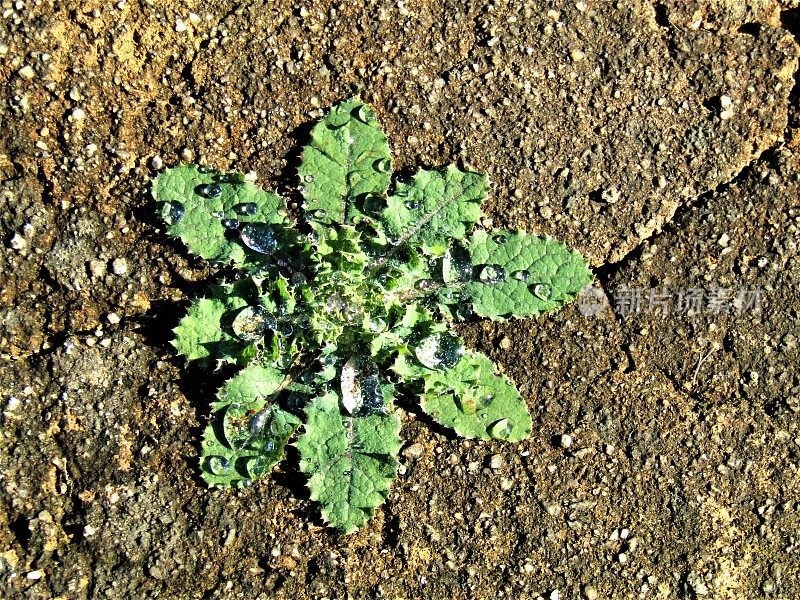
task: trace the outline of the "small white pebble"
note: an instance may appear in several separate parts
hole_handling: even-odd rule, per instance
[[[511,339],[506,336],[505,336],[500,340],[500,344],[499,344],[501,349],[506,350],[510,349],[512,344]]]
[[[120,317],[114,312],[112,312],[107,314],[106,318],[109,323],[113,325],[117,325],[120,321]]]
[[[96,144],[92,143],[86,145],[85,150],[86,155],[90,158],[94,156],[96,153],[98,148]]]
[[[571,447],[573,441],[572,437],[568,434],[563,434],[560,438],[560,443],[561,447],[566,449],[567,448]]]
[[[113,272],[117,275],[122,275],[126,273],[128,269],[127,261],[123,258],[117,258],[112,262],[112,266]]]
[[[623,552],[618,555],[618,560],[620,564],[625,564],[628,562],[628,558],[627,554]]]
[[[30,580],[38,580],[42,578],[43,574],[44,573],[40,570],[33,570],[35,571],[31,571],[26,574],[26,578]]]
[[[183,32],[187,31],[188,28],[184,21],[180,19],[176,19],[175,24],[175,31],[180,33]]]
[[[35,72],[33,68],[29,65],[25,65],[25,66],[21,68],[18,72],[19,76],[24,79],[29,80],[35,77]]]
[[[724,108],[728,108],[732,106],[733,105],[733,101],[731,97],[726,95],[722,95],[720,99],[720,105]]]
[[[18,233],[15,233],[13,237],[11,238],[10,243],[11,248],[15,250],[24,250],[27,246],[27,240],[22,236]]]
[[[76,121],[80,121],[84,119],[86,115],[85,111],[81,108],[74,108],[71,114],[72,118]]]
[[[93,536],[96,533],[97,529],[90,525],[85,525],[84,528],[84,537],[89,537]]]
[[[163,161],[159,155],[155,155],[151,158],[150,163],[152,169],[156,170],[160,170],[163,166]]]
[[[578,62],[582,61],[585,57],[585,53],[579,49],[575,49],[571,51],[570,55],[572,59],[574,62]]]
[[[503,465],[503,456],[496,454],[491,456],[490,461],[490,467],[495,470],[500,469]]]
[[[560,600],[561,596],[559,590],[554,590],[550,593],[549,598],[549,600]]]

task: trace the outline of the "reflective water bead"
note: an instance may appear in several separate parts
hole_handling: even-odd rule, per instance
[[[376,160],[375,167],[379,172],[387,173],[391,171],[391,161],[387,158]]]
[[[305,176],[304,174],[303,181],[305,181],[307,183],[312,183],[315,179],[313,175],[307,174]]]
[[[509,438],[513,430],[513,423],[508,419],[504,418],[491,425],[488,429],[488,433],[493,439],[504,440]]]
[[[161,214],[165,222],[169,225],[174,225],[178,223],[185,214],[185,208],[181,203],[175,202],[167,202],[162,205]]]
[[[265,451],[270,452],[272,452],[275,448],[275,444],[273,440],[269,439],[266,443],[264,447]]]
[[[512,273],[512,277],[517,280],[524,282],[528,282],[530,280],[531,276],[530,272],[526,270],[519,270],[521,271],[516,271]]]
[[[432,288],[435,284],[433,280],[427,279],[423,279],[415,282],[415,288],[422,291],[428,290]]]
[[[361,121],[366,124],[368,124],[371,116],[371,112],[369,108],[365,105],[360,105],[355,111],[355,116]]]
[[[237,229],[240,225],[240,221],[237,219],[223,219],[222,222],[223,226],[224,226],[229,229],[233,230]]]
[[[537,283],[528,287],[533,294],[533,295],[542,300],[550,300],[552,296],[552,288],[549,284],[543,283]]]
[[[202,174],[209,173],[211,170],[211,168],[205,165],[201,165],[197,167],[197,171]]]
[[[468,249],[459,244],[453,244],[446,252],[443,258],[443,277],[446,282],[457,281],[469,281],[472,277],[472,269],[471,258]]]
[[[274,317],[261,306],[249,306],[242,309],[233,320],[232,327],[234,334],[242,340],[252,342],[260,340],[264,335],[270,324],[274,324]]]
[[[508,238],[503,234],[497,234],[493,236],[492,237],[493,241],[498,244],[502,244],[506,243]]]
[[[246,464],[246,468],[248,475],[252,478],[257,478],[262,477],[266,474],[269,462],[263,457],[258,456],[247,459]]]
[[[215,198],[220,196],[222,192],[222,187],[217,183],[212,183],[208,184],[200,184],[194,189],[197,194],[206,198]]]
[[[230,466],[230,461],[226,458],[222,456],[215,456],[208,457],[207,464],[208,468],[213,474],[218,475],[224,475],[228,470]]]
[[[251,417],[248,424],[248,429],[251,435],[259,435],[264,429],[271,414],[271,408],[267,407]]]
[[[237,214],[245,216],[251,216],[255,215],[258,211],[258,205],[253,202],[244,203],[238,204],[234,207],[234,210]]]
[[[216,211],[212,211],[211,214],[212,217],[222,219],[225,215],[224,211],[218,210]]]
[[[243,243],[252,250],[264,254],[272,254],[277,247],[277,240],[271,227],[265,224],[257,223],[248,223],[241,228],[240,235]]]
[[[464,354],[464,347],[459,337],[449,332],[436,333],[423,339],[416,347],[414,351],[417,358],[422,365],[430,369],[445,370],[449,369],[456,365]]]
[[[506,277],[504,268],[499,265],[484,265],[480,272],[479,277],[480,281],[487,284],[494,284],[504,282]]]
[[[292,334],[294,330],[291,324],[287,322],[282,322],[277,325],[277,332],[285,336],[288,336]]]
[[[405,205],[407,209],[412,210],[416,210],[419,208],[419,204],[415,201],[411,200],[405,202]]]

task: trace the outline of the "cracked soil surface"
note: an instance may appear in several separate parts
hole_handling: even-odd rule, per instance
[[[708,0],[496,2],[204,2],[3,0],[0,36],[0,226],[4,240],[0,252],[0,595],[9,598],[723,598],[800,598],[800,260],[800,90],[797,86],[800,3],[796,0]],[[396,166],[404,171],[454,162],[488,173],[493,186],[482,227],[522,228],[561,240],[584,253],[597,273],[592,300],[534,320],[459,325],[470,345],[490,355],[519,386],[533,413],[534,434],[519,445],[464,441],[414,416],[415,400],[403,401],[403,473],[373,520],[358,533],[344,538],[323,527],[292,456],[268,479],[242,491],[208,490],[197,475],[198,435],[222,375],[186,367],[172,355],[169,336],[188,299],[201,293],[213,269],[190,257],[160,231],[148,185],[160,163],[197,162],[258,175],[259,182],[298,199],[293,171],[300,141],[327,107],[356,92],[373,106],[389,137]]]

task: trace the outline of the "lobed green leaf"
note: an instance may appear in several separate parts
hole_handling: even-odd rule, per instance
[[[398,465],[396,456],[401,446],[399,418],[393,413],[357,417],[341,414],[339,395],[333,391],[315,399],[307,408],[305,430],[296,443],[301,456],[300,469],[309,476],[308,485],[312,499],[320,503],[323,520],[344,533],[350,533],[361,527],[373,514],[375,507],[383,503],[388,495],[391,482],[395,479]]]
[[[204,431],[200,460],[201,474],[207,483],[218,487],[241,486],[267,475],[283,457],[286,443],[300,424],[299,418],[281,408],[272,401],[274,396],[289,383],[286,374],[272,367],[255,364],[243,369],[220,389],[217,401],[213,404],[211,421]]]
[[[435,371],[418,367],[424,379],[424,391],[421,404],[423,410],[443,426],[454,429],[457,434],[467,438],[494,439],[511,442],[517,442],[528,437],[532,429],[532,422],[527,406],[514,385],[507,377],[495,374],[496,368],[491,360],[479,353],[468,351],[454,367],[445,371]]]
[[[487,195],[488,181],[484,174],[468,171],[461,171],[452,164],[441,170],[419,170],[409,182],[398,182],[395,194],[388,198],[387,205],[381,216],[384,231],[391,244],[401,246],[406,244],[421,248],[426,254],[442,255],[452,239],[463,239],[482,214],[480,207]]]
[[[243,224],[247,223],[273,225],[280,229],[285,229],[287,225],[284,202],[278,195],[263,190],[245,181],[241,175],[227,174],[193,165],[181,165],[164,171],[157,176],[153,185],[153,194],[159,205],[160,214],[168,226],[168,234],[180,238],[191,252],[213,262],[243,264],[259,255],[249,250],[236,233],[223,224],[223,220],[235,220]],[[255,209],[246,213],[241,207],[254,204]],[[218,186],[219,192],[215,193],[214,188],[208,186]]]
[[[382,203],[387,191],[391,174],[391,164],[388,142],[376,119],[372,109],[357,99],[353,98],[337,105],[312,129],[309,144],[303,148],[302,162],[298,170],[301,188],[305,201],[306,216],[311,221],[326,225],[334,224],[355,224],[369,212],[368,205]]]

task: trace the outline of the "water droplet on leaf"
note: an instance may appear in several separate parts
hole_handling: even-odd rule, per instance
[[[174,225],[178,223],[185,214],[185,208],[181,203],[175,202],[167,202],[162,205],[161,214],[165,222],[169,225]]]
[[[323,219],[328,216],[327,215],[327,211],[323,209],[317,209],[319,210],[315,210],[312,214],[314,218],[319,219]]]
[[[212,217],[222,219],[225,215],[224,211],[218,210],[216,211],[212,211],[211,215]]]
[[[507,238],[505,235],[501,234],[497,234],[497,235],[492,236],[493,241],[498,244],[504,244],[507,242]]]
[[[415,201],[410,200],[405,202],[405,205],[407,209],[412,210],[416,210],[419,208],[419,204]]]
[[[261,306],[249,306],[242,309],[233,320],[232,327],[233,331],[236,336],[245,341],[252,342],[260,340],[263,337],[266,330],[274,328],[276,319]]]
[[[245,216],[251,216],[255,215],[258,211],[258,204],[251,202],[244,203],[238,204],[234,207],[234,210],[237,214]]]
[[[223,219],[222,222],[223,226],[224,226],[229,229],[233,230],[238,228],[241,222],[237,219]]]
[[[449,369],[456,365],[464,354],[464,348],[462,343],[458,336],[448,332],[436,333],[422,340],[415,348],[415,355],[421,364],[429,369],[445,370]]]
[[[427,279],[423,279],[415,282],[415,288],[422,291],[428,290],[434,287],[435,284],[433,280]]]
[[[486,265],[480,270],[479,277],[480,281],[486,284],[496,284],[505,281],[506,276],[504,268],[499,265]]]
[[[509,438],[513,430],[513,423],[508,419],[502,419],[489,426],[488,433],[492,438],[500,440],[505,440]]]
[[[261,434],[267,423],[271,414],[271,408],[267,407],[251,417],[248,424],[249,433],[253,436],[257,436]]]
[[[311,183],[315,180],[314,176],[310,174],[307,174],[303,176],[303,181],[305,181],[307,183]]]
[[[247,459],[246,464],[246,470],[250,478],[259,478],[264,476],[267,472],[268,462],[264,457],[257,456]]]
[[[552,296],[552,288],[549,284],[541,283],[537,283],[528,287],[532,294],[538,298],[542,300],[549,300]]]
[[[197,167],[198,174],[199,173],[203,174],[211,172],[211,168],[205,165],[201,165]]]
[[[221,476],[226,474],[230,466],[230,461],[226,458],[222,456],[210,456],[207,461],[207,465],[212,474],[216,475]]]
[[[391,171],[391,163],[390,159],[386,158],[382,158],[375,162],[375,167],[379,172],[387,173]]]
[[[516,271],[512,273],[512,277],[517,280],[524,282],[529,281],[531,276],[530,272],[526,270],[519,270],[521,271]]]
[[[211,183],[209,184],[201,184],[196,187],[195,191],[197,194],[206,198],[215,198],[220,196],[222,192],[222,187],[217,183]]]
[[[461,281],[469,281],[472,277],[472,268],[470,255],[468,249],[459,244],[455,244],[448,249],[443,258],[443,277],[446,282]]]
[[[289,323],[284,321],[277,325],[277,332],[285,336],[289,336],[294,332],[293,326]]]
[[[371,112],[369,108],[365,105],[360,105],[355,111],[355,117],[364,123],[368,124],[371,116]]]
[[[264,254],[272,254],[277,247],[277,240],[271,227],[265,224],[255,223],[247,223],[242,228],[240,234],[243,243],[252,250]]]

